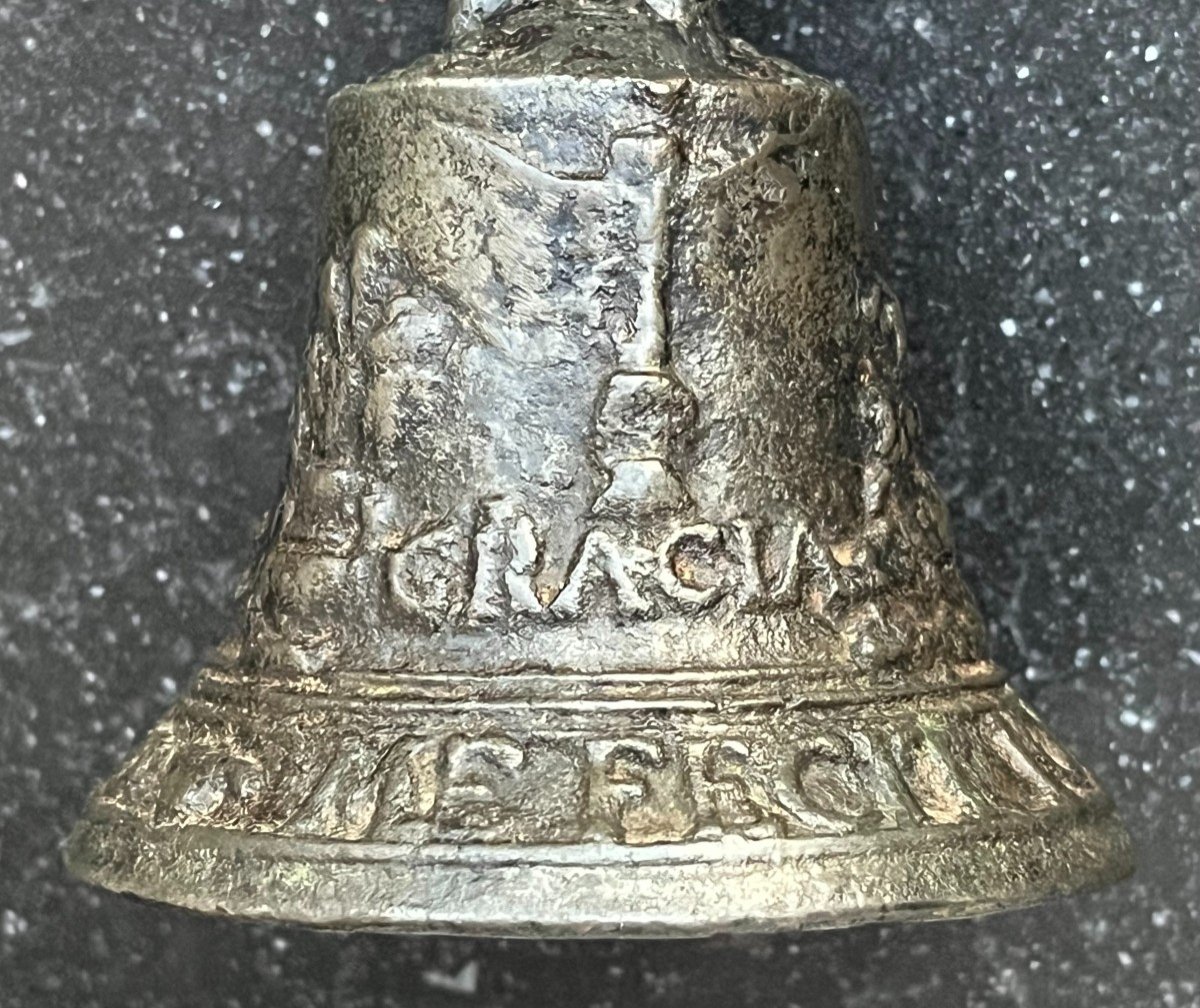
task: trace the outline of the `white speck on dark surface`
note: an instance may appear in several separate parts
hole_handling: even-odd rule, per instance
[[[479,972],[479,963],[473,959],[463,964],[458,971],[452,974],[439,969],[430,969],[422,972],[422,978],[428,987],[461,995],[474,995],[477,991]]]
[[[312,303],[324,144],[322,106],[335,90],[403,63],[437,44],[442,5],[424,0],[154,0],[0,0],[0,508],[0,1003],[6,1008],[255,1008],[405,1008],[475,1003],[499,1006],[676,1006],[1188,1008],[1200,1004],[1200,801],[1200,451],[1200,117],[1200,3],[871,0],[856,4],[736,0],[725,7],[735,33],[853,89],[865,110],[880,195],[880,236],[910,321],[912,391],[925,416],[926,455],[950,499],[962,567],[989,621],[996,658],[1113,795],[1134,835],[1140,870],[1131,882],[1092,896],[980,921],[704,942],[550,943],[342,936],[210,920],[93,891],[65,876],[57,849],[93,786],[163,711],[234,618],[234,587],[282,480],[289,409]]]

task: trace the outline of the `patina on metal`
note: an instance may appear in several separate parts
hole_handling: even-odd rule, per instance
[[[985,657],[982,622],[954,566],[944,503],[914,453],[918,423],[900,385],[906,346],[900,305],[878,274],[863,131],[853,101],[841,89],[719,34],[707,5],[689,0],[459,0],[446,52],[337,96],[330,108],[330,192],[320,314],[299,395],[289,481],[248,595],[244,625],[118,773],[97,791],[67,850],[72,869],[102,886],[200,910],[337,928],[509,935],[670,935],[822,927],[986,913],[1109,882],[1130,871],[1129,841],[1096,781],[1058,745]]]

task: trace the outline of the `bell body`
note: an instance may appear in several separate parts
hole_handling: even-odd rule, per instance
[[[319,323],[308,350],[287,489],[249,592],[244,625],[116,776],[97,792],[68,849],[73,869],[107,887],[208,911],[333,927],[517,935],[666,935],[808,927],[991,911],[1110,881],[1129,871],[1128,840],[1094,780],[1054,741],[984,656],[980,620],[954,566],[943,504],[913,454],[916,420],[899,387],[905,343],[899,305],[877,274],[866,157],[858,114],[843,91],[717,35],[703,8],[610,0],[457,8],[448,52],[338,96],[331,106],[329,207]]]

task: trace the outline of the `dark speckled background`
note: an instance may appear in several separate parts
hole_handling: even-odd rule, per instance
[[[324,935],[212,921],[92,891],[65,877],[57,850],[89,788],[164,708],[232,617],[232,589],[282,477],[287,414],[308,314],[322,170],[322,104],[336,88],[407,60],[435,44],[438,0],[0,0],[0,812],[0,1006],[48,1006],[621,1006],[1068,1006],[1152,1008],[1200,1005],[1200,550],[1197,442],[1200,437],[1200,134],[1200,2],[1120,0],[863,0],[859,3],[733,0],[727,16],[740,35],[854,87],[866,110],[881,190],[880,227],[913,331],[913,379],[929,433],[926,453],[951,500],[964,568],[992,625],[995,650],[1053,727],[1108,785],[1136,837],[1141,868],[1135,880],[1104,893],[992,920],[788,937],[677,943],[538,944]]]

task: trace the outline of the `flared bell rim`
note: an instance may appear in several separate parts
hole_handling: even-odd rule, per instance
[[[733,697],[714,708],[681,706],[657,713],[625,708],[540,709],[500,694],[490,703],[459,697],[436,704],[342,696],[209,691],[197,685],[93,800],[67,846],[67,865],[78,875],[103,887],[208,913],[337,929],[522,937],[685,936],[830,928],[887,920],[932,920],[990,913],[1108,884],[1132,871],[1131,844],[1110,799],[1009,688],[993,686],[802,708],[752,705]]]
[[[749,840],[740,837],[619,849],[596,844],[491,846],[479,844],[414,846],[271,837],[203,827],[153,828],[121,814],[93,813],[78,824],[66,847],[66,863],[77,877],[116,892],[213,915],[334,930],[519,938],[697,938],[720,934],[824,930],[871,923],[949,920],[1014,910],[1115,883],[1133,872],[1132,842],[1107,799],[993,822],[840,837]]]

